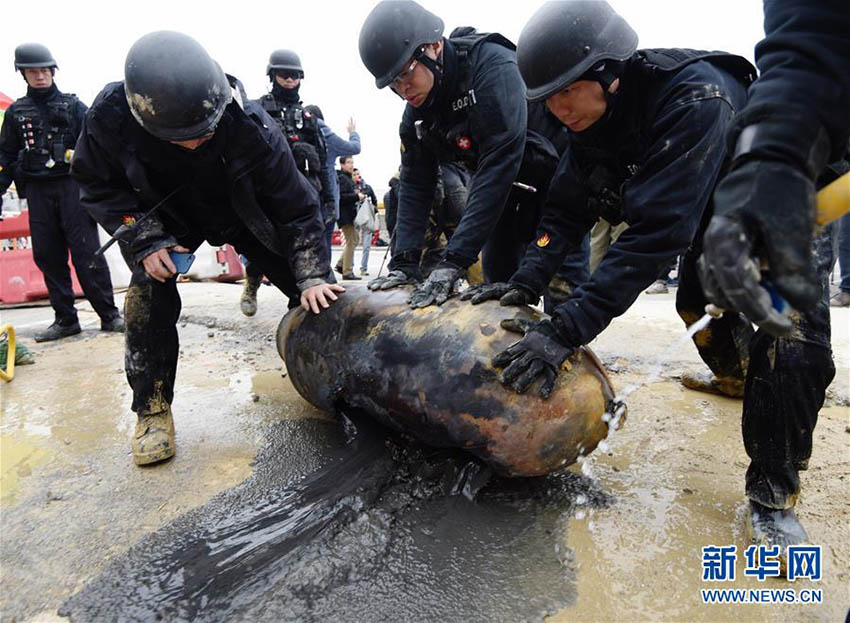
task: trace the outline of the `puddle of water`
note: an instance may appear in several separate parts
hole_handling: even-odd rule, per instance
[[[16,504],[21,480],[31,476],[35,468],[47,464],[51,459],[51,453],[45,449],[37,438],[28,438],[20,433],[13,436],[0,434],[0,507],[8,507]]]

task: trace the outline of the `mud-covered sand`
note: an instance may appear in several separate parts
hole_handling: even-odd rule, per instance
[[[283,488],[319,468],[340,441],[339,424],[306,404],[294,391],[274,347],[273,332],[286,304],[273,288],[260,289],[260,313],[248,320],[238,310],[239,285],[182,284],[181,352],[174,409],[178,440],[177,457],[164,465],[142,470],[132,464],[129,441],[134,421],[129,409],[130,397],[123,372],[123,342],[121,336],[99,333],[96,315],[82,311],[83,334],[57,343],[35,345],[27,336],[50,321],[50,308],[3,310],[3,320],[19,326],[18,338],[36,351],[37,364],[18,368],[15,380],[2,388],[0,431],[0,618],[4,621],[50,621],[69,598],[104,580],[100,574],[118,561],[132,560],[133,545],[159,542],[194,509],[204,509],[217,494],[225,495],[270,463],[262,451],[274,446]],[[848,309],[832,310],[837,374],[817,427],[810,469],[804,474],[799,514],[814,543],[824,546],[823,580],[818,583],[744,579],[742,559],[732,588],[823,588],[822,605],[702,605],[700,551],[702,546],[737,544],[742,551],[743,477],[747,462],[740,436],[740,402],[683,389],[676,378],[683,370],[702,367],[691,344],[665,353],[682,333],[671,295],[644,296],[591,345],[607,366],[616,389],[645,381],[660,358],[664,358],[661,378],[629,396],[629,419],[624,429],[611,436],[607,453],[597,450],[585,464],[575,466],[561,491],[567,498],[537,508],[511,558],[500,560],[487,584],[475,578],[470,548],[456,548],[460,572],[456,575],[455,602],[508,603],[504,594],[516,589],[510,575],[525,579],[515,601],[561,607],[550,621],[842,621],[850,604],[850,487],[848,396]],[[503,539],[520,520],[507,514],[473,512],[467,507],[464,517],[495,539]],[[422,619],[462,620],[448,599],[445,611],[421,610]],[[535,580],[534,568],[564,572],[557,582]],[[442,508],[434,523],[452,526],[451,512]],[[501,494],[490,497],[507,509],[517,502]],[[522,606],[501,610],[513,621]],[[299,434],[281,434],[288,420]],[[413,575],[428,590],[428,574]],[[529,609],[526,617],[540,620],[540,610]],[[262,613],[261,603],[242,612]]]

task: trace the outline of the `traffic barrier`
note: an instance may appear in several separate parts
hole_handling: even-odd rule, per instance
[[[224,282],[238,281],[244,277],[244,270],[238,254],[231,245],[213,246],[204,241],[194,252],[195,259],[190,269],[185,275],[187,279],[198,281],[214,280]]]
[[[220,266],[221,272],[218,276],[214,277],[215,281],[226,282],[234,282],[244,278],[244,268],[238,254],[231,245],[227,244],[216,249],[215,253],[217,262]]]
[[[332,234],[332,238],[331,240],[332,246],[342,246],[342,233],[340,229],[335,229]],[[380,238],[380,231],[376,231],[378,232],[374,232],[372,239],[372,244],[375,246]],[[360,242],[358,239],[358,244]]]
[[[23,303],[48,298],[48,292],[43,273],[38,268],[34,261],[30,231],[28,211],[23,211],[18,215],[5,217],[0,223],[0,303],[5,304]],[[70,270],[73,292],[78,297],[83,295],[82,289],[71,261],[69,252],[68,262]]]

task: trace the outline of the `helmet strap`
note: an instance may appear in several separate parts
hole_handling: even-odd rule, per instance
[[[595,80],[601,85],[607,97],[609,94],[609,90],[614,81],[622,76],[625,65],[625,61],[617,61],[609,59],[601,62],[581,76],[578,80]]]
[[[434,82],[428,96],[422,104],[424,108],[430,107],[433,103],[441,86],[444,75],[444,65],[442,59],[445,47],[441,50],[440,57],[436,60],[431,58],[424,53],[424,45],[416,57],[434,76]]]

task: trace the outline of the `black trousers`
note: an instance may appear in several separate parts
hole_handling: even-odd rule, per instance
[[[745,380],[742,421],[744,446],[751,461],[746,476],[746,497],[771,508],[781,509],[793,507],[800,490],[799,471],[806,469],[812,450],[812,438],[819,411],[823,405],[826,389],[835,375],[830,341],[829,288],[828,278],[834,263],[834,229],[830,225],[814,238],[812,261],[823,283],[824,293],[818,307],[807,313],[792,312],[794,327],[791,337],[778,338],[760,330],[756,332],[742,316],[728,313],[694,336],[700,356],[717,376],[731,376]],[[695,262],[702,250],[700,234],[695,245],[682,258],[676,304],[678,313],[689,326],[703,315],[707,303],[699,283]]]
[[[138,413],[151,413],[160,411],[172,403],[179,348],[178,332],[176,326],[181,310],[181,302],[175,278],[161,283],[147,276],[143,266],[140,264],[132,268],[131,282],[125,298],[125,368],[128,380],[133,392],[132,410]],[[227,241],[257,269],[290,298],[289,308],[299,304],[300,294],[287,259],[270,251],[250,232],[244,230],[230,236]]]
[[[54,310],[56,322],[64,326],[77,323],[77,312],[74,305],[74,296],[68,259],[69,249],[77,276],[86,297],[102,320],[112,319],[120,313],[114,303],[111,276],[105,259],[101,256],[94,258],[94,252],[100,247],[96,222],[80,205],[78,185],[68,176],[27,181],[26,185],[34,261],[44,275],[50,301]]]

